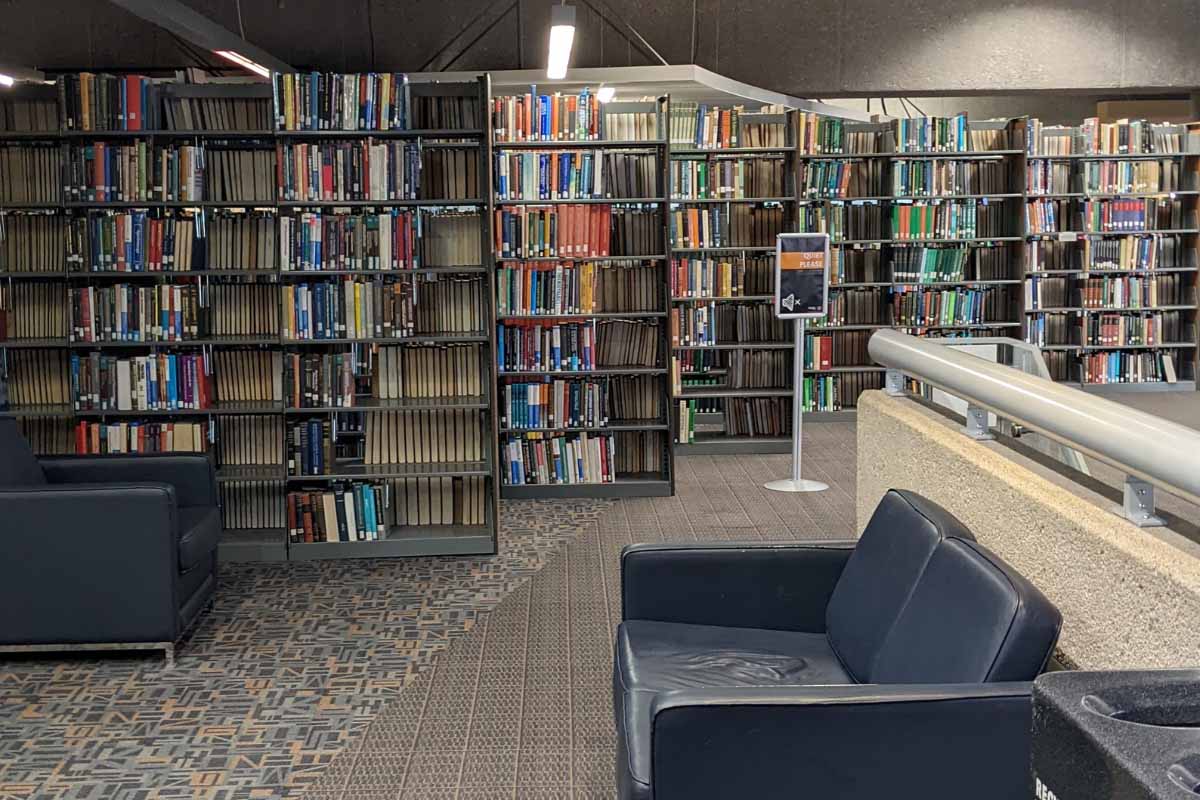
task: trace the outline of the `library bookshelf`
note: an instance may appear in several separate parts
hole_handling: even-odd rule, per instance
[[[0,267],[0,309],[4,309],[3,363],[8,406],[40,453],[77,452],[110,437],[152,436],[166,449],[205,451],[214,461],[223,514],[222,559],[279,560],[494,553],[497,546],[498,505],[490,205],[489,79],[485,74],[473,82],[408,84],[408,116],[402,129],[289,130],[277,116],[272,84],[156,85],[157,102],[172,102],[180,129],[0,131],[0,148],[46,147],[57,154],[29,164],[47,170],[23,176],[31,183],[45,182],[53,198],[4,195],[0,214],[6,242]],[[98,157],[101,144],[122,149],[122,192],[153,171],[155,155],[203,151],[204,190],[181,199],[82,197],[56,190],[73,179],[69,165]],[[127,340],[99,322],[83,333],[81,319],[120,307],[118,326],[133,329],[134,305],[159,296],[185,320],[143,341]],[[140,410],[131,409],[121,373],[143,376],[147,359],[161,366],[182,403]],[[315,152],[329,157],[310,175],[318,188],[342,182],[341,195],[284,194],[284,159]],[[167,267],[163,238],[143,240],[160,248],[154,268],[128,241],[153,223],[177,236],[173,265]],[[408,191],[376,194],[367,159],[397,145],[382,163],[394,181],[406,157]],[[125,258],[100,256],[112,244],[107,224],[119,214],[129,214]],[[79,373],[103,362],[110,371],[83,390]],[[329,115],[335,107],[313,92],[313,113]],[[284,220],[295,222],[296,240],[281,240]],[[96,174],[102,186],[114,178],[106,161]],[[342,234],[320,249],[320,231]],[[417,188],[413,174],[420,165],[428,179]],[[380,245],[380,224],[396,235]],[[105,359],[134,359],[130,368]],[[236,125],[253,115],[258,127]],[[350,153],[370,152],[357,163]]]
[[[1041,348],[1054,379],[1093,393],[1196,390],[1197,344],[1197,246],[1200,233],[1197,199],[1200,194],[1200,126],[1152,123],[1137,120],[1100,123],[1096,118],[1071,126],[1046,126],[1031,118],[1024,155],[1026,220],[1024,287],[1025,339]]]
[[[494,101],[493,226],[496,239],[499,440],[501,496],[508,499],[666,496],[674,493],[674,448],[669,419],[666,269],[667,99],[598,104],[586,91],[562,108],[559,96],[497,96]]]

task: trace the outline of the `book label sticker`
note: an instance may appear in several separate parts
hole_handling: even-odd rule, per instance
[[[819,318],[827,315],[830,258],[829,253],[829,237],[827,233],[778,234],[776,249],[775,316],[782,319]]]

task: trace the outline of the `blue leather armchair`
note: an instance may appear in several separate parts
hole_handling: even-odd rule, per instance
[[[966,528],[944,509],[914,493],[894,490],[884,496],[858,543],[633,545],[622,554],[623,621],[618,628],[614,670],[614,699],[618,744],[616,775],[621,800],[698,800],[702,798],[863,798],[1008,800],[1030,796],[1031,683],[1053,654],[1062,616],[1039,591],[978,543]]]
[[[210,602],[217,585],[217,549],[221,526],[214,472],[208,458],[198,455],[157,455],[36,458],[10,418],[0,418],[0,622],[0,650],[130,649],[164,649],[171,660],[174,646]]]

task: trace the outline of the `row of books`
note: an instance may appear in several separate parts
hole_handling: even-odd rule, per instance
[[[968,194],[991,194],[1011,192],[1010,164],[1000,159],[987,160],[901,159],[891,163],[891,194],[898,196],[930,196]]]
[[[204,199],[204,147],[188,145],[162,145],[154,147],[146,140],[130,144],[101,142],[69,148],[63,176],[65,194],[68,200],[92,202],[126,202],[156,200],[189,201]]]
[[[1035,117],[1027,121],[1027,151],[1029,156],[1048,156],[1082,154],[1103,154],[1108,155],[1133,154],[1174,153],[1188,152],[1188,136],[1186,126],[1168,123],[1153,123],[1143,119],[1121,119],[1111,123],[1102,123],[1097,116],[1084,119],[1080,126],[1048,126]]]
[[[770,294],[773,290],[773,256],[743,255],[736,258],[676,258],[671,260],[669,274],[669,291],[673,299],[718,297],[725,298]]]
[[[1177,269],[1186,266],[1185,255],[1188,251],[1179,234],[1125,235],[1118,238],[1082,237],[1075,241],[1064,241],[1044,239],[1025,243],[1025,262],[1028,272],[1058,270],[1080,270],[1084,271]]]
[[[890,324],[890,315],[889,290],[882,288],[863,288],[851,289],[830,290],[828,311],[824,319],[824,325],[837,325]]]
[[[482,375],[484,350],[480,343],[400,347],[384,346],[376,350],[369,348],[354,348],[361,364],[357,374],[370,373],[372,356],[374,360],[372,396],[382,399],[482,398],[485,394]]]
[[[756,112],[746,110],[744,106],[723,107],[680,101],[672,102],[670,113],[670,140],[673,145],[685,145],[699,149],[721,149],[745,147],[759,147],[782,148],[788,146],[788,123],[783,106],[763,106]]]
[[[49,99],[27,98],[20,99],[14,98],[0,101],[0,132],[17,132],[21,133],[40,132],[51,132],[59,130],[58,106],[57,101]]]
[[[384,486],[359,482],[349,483],[322,491],[289,492],[286,497],[286,510],[290,542],[295,543],[369,541],[386,537]]]
[[[893,293],[893,324],[903,326],[930,327],[974,325],[1011,320],[1015,298],[1007,287],[992,287],[980,289],[957,289],[938,291],[913,287],[899,286]]]
[[[633,420],[655,420],[661,416],[661,393],[657,378],[650,376],[617,376],[601,379],[564,379],[547,377],[539,381],[513,381],[502,384],[500,391],[500,417],[502,426],[512,429],[547,429],[585,427],[604,427],[613,422]]]
[[[758,343],[787,341],[790,328],[785,322],[775,319],[771,308],[765,304],[708,302],[682,304],[672,308],[670,314],[670,332],[672,346],[704,346],[745,342]]]
[[[39,281],[35,282],[16,282],[0,281],[0,340],[17,340],[47,338],[66,338],[71,318],[69,307],[66,301],[66,288],[60,284]]]
[[[207,424],[195,422],[97,422],[79,421],[74,428],[74,452],[81,455],[140,454],[166,452],[183,452],[198,453],[207,451]]]
[[[1072,193],[1097,194],[1172,192],[1191,187],[1183,185],[1183,164],[1177,159],[1153,160],[1146,159],[1089,161],[1083,160],[1060,161],[1039,159],[1028,161],[1026,176],[1026,188],[1031,195]]]
[[[310,211],[280,217],[278,221],[280,267],[285,271],[371,270],[389,271],[416,268],[420,240],[419,215],[416,211],[393,209],[381,213],[371,212],[357,214]],[[479,215],[467,218],[478,226]],[[471,230],[461,231],[471,240]],[[473,239],[478,242],[477,229]]]
[[[105,286],[89,286],[70,289],[71,340],[75,342],[162,341],[178,341],[197,338],[206,333],[209,327],[203,317],[201,297],[197,286],[167,285],[149,286],[116,284]]]
[[[835,243],[843,241],[875,241],[889,239],[900,241],[931,239],[973,239],[1007,236],[1012,222],[1012,212],[1004,202],[989,203],[981,200],[961,200],[947,201],[933,200],[891,205],[890,211],[878,203],[870,203],[821,207],[803,207],[799,216],[799,229],[804,232],[828,232]]]
[[[410,127],[410,85],[404,73],[377,73],[341,74],[312,71],[308,73],[273,73],[272,82],[275,126],[277,130],[292,131],[342,130],[348,131],[403,130]]]
[[[303,340],[391,338],[427,334],[477,333],[483,329],[484,312],[483,295],[486,283],[479,277],[448,278],[442,276],[416,284],[410,281],[349,279],[286,285],[282,287],[283,338]]]
[[[1092,346],[1105,346],[1154,345],[1168,343],[1180,343],[1185,341],[1185,334],[1194,331],[1194,327],[1185,325],[1180,312],[1171,311],[1146,314],[1110,314],[1090,315],[1084,320],[1083,343]]]
[[[63,172],[62,151],[56,143],[43,144],[7,144],[0,147],[0,203],[59,205],[63,199]]]
[[[1088,384],[1139,383],[1162,383],[1175,384],[1178,379],[1174,358],[1172,354],[1165,352],[1118,352],[1091,353],[1080,358],[1082,383]]]
[[[675,199],[731,199],[754,198],[782,198],[789,194],[789,168],[786,159],[776,156],[715,157],[711,155],[699,158],[677,158],[670,161],[670,176],[671,196]]]
[[[205,354],[160,354],[123,358],[106,356],[94,352],[83,355],[72,353],[70,365],[71,387],[75,410],[158,411],[197,410],[210,408],[215,400],[211,366]]]
[[[238,531],[254,529],[280,529],[285,527],[286,521],[285,510],[281,502],[283,490],[282,484],[277,481],[224,481],[217,485],[222,524],[227,531]]]
[[[494,246],[497,257],[507,259],[546,258],[600,258],[612,256],[652,255],[662,250],[662,217],[660,207],[652,205],[567,204],[547,207],[530,206],[495,210]]]
[[[531,86],[529,94],[493,97],[491,111],[491,123],[495,142],[612,140],[623,139],[653,139],[658,137],[655,111],[622,115],[620,120],[612,119],[612,115],[602,112],[602,106],[594,91],[586,87],[577,94],[538,95],[535,86]]]
[[[91,131],[160,129],[162,125],[160,88],[153,79],[138,75],[116,75],[82,72],[59,76],[57,83],[59,110],[59,118],[65,130]]]
[[[1004,246],[969,248],[951,247],[925,247],[897,249],[889,254],[891,266],[891,280],[900,283],[960,282],[970,280],[998,280],[1013,279],[1017,277],[1012,250]]]
[[[1195,224],[1195,216],[1179,199],[1144,198],[1139,199],[1089,200],[1082,201],[1041,199],[1026,203],[1026,228],[1030,233],[1037,234],[1065,231],[1100,232],[1123,232],[1153,230],[1174,230],[1190,228]]]
[[[67,221],[62,217],[57,215],[35,214],[0,214],[0,271],[30,273],[62,272],[67,267],[66,239]]]
[[[418,142],[367,139],[357,141],[279,142],[276,150],[277,192],[279,198],[288,201],[334,202],[339,201],[398,201],[422,198],[422,153]],[[477,163],[477,153],[471,157]]]
[[[671,244],[675,249],[743,246],[773,246],[778,234],[786,231],[789,217],[784,206],[777,203],[741,204],[726,208],[709,206],[701,207],[674,207],[670,215]]]
[[[362,413],[363,438],[350,441],[362,443],[362,451],[358,454],[367,466],[426,463],[458,463],[483,461],[486,457],[483,433],[485,429],[484,412],[476,409],[438,409],[418,411],[367,411]]]
[[[72,398],[69,382],[69,355],[62,350],[16,350],[6,352],[2,384],[7,385],[0,389],[0,394],[7,388],[8,406],[15,408],[45,406],[67,407],[71,402]]]
[[[820,199],[869,197],[879,197],[887,194],[887,179],[888,163],[877,159],[863,160],[817,160],[804,161],[800,178],[800,197]]]
[[[271,103],[265,99],[228,97],[222,98],[168,96],[163,98],[162,120],[167,130],[238,131],[268,131],[272,130]]]
[[[550,315],[555,316],[609,312],[637,312],[658,310],[661,306],[661,279],[657,265],[634,261],[620,262],[569,261],[565,262],[508,262],[496,272],[497,314],[501,316],[516,315]]]
[[[1145,277],[1133,276],[1109,276],[1079,279],[1059,278],[1036,276],[1025,279],[1025,305],[1027,310],[1060,307],[1105,308],[1144,308],[1162,305],[1191,305],[1195,298],[1195,287],[1179,273]]]
[[[289,540],[295,544],[327,542],[375,540],[405,536],[404,527],[433,526],[479,526],[485,524],[486,486],[483,476],[417,478],[370,482],[353,481],[337,484],[327,489],[289,492],[285,501]],[[374,517],[375,528],[371,527],[370,515]]]
[[[568,151],[509,150],[499,149],[493,156],[493,188],[497,201],[568,199],[636,198],[652,198],[659,195],[658,157],[652,153],[597,150],[591,151],[576,148]]]
[[[617,479],[619,442],[630,439],[628,434],[593,434],[582,432],[577,434],[541,437],[537,434],[509,437],[501,446],[502,463],[501,475],[505,484],[517,486],[529,484],[545,485],[614,483]]]
[[[839,367],[860,366],[872,364],[867,347],[872,331],[855,330],[853,331],[838,331],[821,334],[808,334],[805,338],[803,357],[804,369],[821,371]]]
[[[654,323],[625,320],[549,323],[548,322],[506,323],[499,326],[497,340],[497,363],[501,372],[566,372],[625,367],[655,367],[658,363],[658,326]]]
[[[928,116],[903,118],[884,123],[857,123],[801,112],[798,120],[800,152],[808,154],[849,154],[931,152],[963,152],[1004,150],[1010,147],[1011,138],[1008,127],[980,126],[972,129],[964,113],[949,117]]]

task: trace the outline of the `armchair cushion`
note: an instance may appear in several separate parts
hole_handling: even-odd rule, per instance
[[[614,698],[619,738],[625,741],[627,768],[634,781],[650,784],[650,705],[659,694],[670,690],[736,686],[763,687],[852,683],[823,634],[631,620],[619,625],[614,680]]]
[[[45,485],[47,481],[44,473],[32,450],[17,427],[16,420],[10,417],[0,417],[0,486],[24,487]]]
[[[856,682],[874,682],[873,665],[894,624],[914,591],[933,553],[947,537],[974,538],[961,522],[940,506],[912,492],[892,489],[886,493],[876,508],[832,593],[826,612],[827,631],[833,648]]]
[[[202,563],[217,549],[221,530],[221,520],[218,508],[212,506],[178,507],[178,514],[180,534],[179,545],[179,571],[185,572]]]
[[[1036,588],[978,543],[955,538],[944,541],[930,559],[919,582],[881,648],[871,674],[871,683],[976,683],[1032,680],[1044,667],[1054,648],[1062,616]]]

